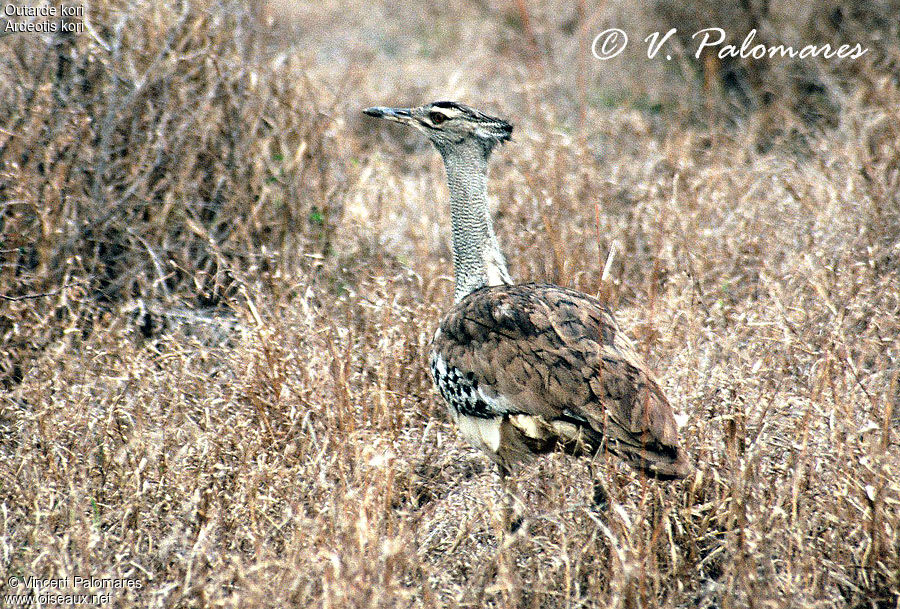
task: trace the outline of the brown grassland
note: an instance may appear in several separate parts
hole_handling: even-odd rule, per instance
[[[26,578],[130,578],[139,588],[108,590],[110,607],[428,607],[567,608],[900,607],[900,161],[900,4],[896,0],[738,3],[656,1],[639,10],[626,1],[449,0],[437,3],[162,2],[95,0],[77,35],[15,34],[0,42],[0,595],[27,592]],[[615,459],[604,457],[598,471],[611,493],[608,510],[593,510],[588,464],[553,454],[516,475],[525,520],[513,535],[500,527],[500,481],[486,458],[460,440],[433,390],[426,366],[429,338],[452,297],[447,198],[440,158],[420,135],[360,115],[366,105],[412,105],[445,98],[457,99],[516,123],[513,141],[494,154],[491,177],[497,229],[515,278],[567,285],[606,298],[647,356],[684,423],[680,433],[697,471],[676,484],[648,481]],[[718,24],[740,40],[752,25],[769,41],[860,43],[871,51],[856,60],[696,61],[687,32]],[[621,57],[601,62],[589,54],[592,37],[609,26],[628,30],[633,42]],[[646,33],[677,26],[669,60],[642,55]],[[617,251],[605,282],[601,274],[610,249]]]

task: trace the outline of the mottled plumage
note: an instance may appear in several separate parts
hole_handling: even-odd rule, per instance
[[[487,421],[467,422],[462,428],[469,441],[485,450],[507,473],[515,463],[560,447],[573,454],[592,454],[605,447],[655,478],[685,477],[690,468],[685,452],[678,447],[677,427],[668,401],[605,305],[585,294],[551,285],[529,284],[485,287],[475,291],[453,307],[441,322],[432,344],[431,367],[435,381],[457,422],[466,417],[492,421],[498,424],[486,427]]]
[[[487,163],[493,148],[509,139],[513,125],[455,102],[437,102],[414,109],[368,108],[365,113],[413,126],[427,135],[443,157],[448,179],[456,286],[454,307],[444,316],[433,339],[430,364],[435,383],[463,437],[494,459],[505,476],[516,463],[559,448],[576,455],[593,455],[605,448],[651,476],[663,479],[684,478],[691,469],[686,453],[680,448],[672,409],[657,383],[605,305],[593,297],[566,288],[540,284],[513,285],[493,229],[487,203]]]

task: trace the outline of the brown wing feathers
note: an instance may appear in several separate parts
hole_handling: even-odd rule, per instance
[[[468,391],[473,401],[462,405],[474,417],[502,417],[499,448],[493,456],[504,469],[533,453],[553,450],[558,443],[571,452],[597,452],[604,440],[608,449],[652,476],[663,478],[685,477],[691,469],[687,457],[678,445],[676,424],[669,403],[626,337],[620,332],[609,310],[599,301],[581,293],[550,285],[529,284],[480,288],[458,303],[443,319],[433,345],[433,367],[438,381],[436,363],[471,379],[477,389]],[[447,395],[439,380],[439,388],[453,408],[455,395]]]

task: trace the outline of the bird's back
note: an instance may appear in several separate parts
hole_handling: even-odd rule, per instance
[[[593,454],[605,447],[652,477],[667,479],[685,477],[691,469],[686,454],[678,445],[677,428],[671,408],[660,387],[626,336],[620,331],[609,309],[596,299],[576,291],[550,285],[528,284],[491,286],[474,291],[454,306],[443,318],[432,344],[431,365],[435,382],[465,437],[483,450],[508,472],[516,462],[561,447],[572,454]]]

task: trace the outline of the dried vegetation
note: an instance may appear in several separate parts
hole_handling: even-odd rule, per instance
[[[332,4],[99,1],[91,3],[87,32],[73,36],[16,35],[0,39],[0,569],[5,576],[135,578],[143,587],[112,592],[115,607],[898,607],[900,594],[900,40],[896,2],[831,2],[817,15],[785,0],[765,16],[768,35],[859,40],[873,51],[859,61],[780,64],[729,66],[720,87],[684,52],[670,65],[632,53],[604,64],[589,57],[590,36],[612,24],[632,28],[635,41],[654,24],[691,29],[685,13],[638,12],[622,1],[592,11],[585,3],[394,3],[354,8]],[[461,442],[434,396],[424,364],[429,336],[451,297],[446,197],[439,159],[416,135],[366,120],[358,110],[372,104],[409,104],[456,97],[517,122],[515,140],[497,154],[492,174],[498,229],[515,275],[603,293],[641,344],[685,421],[681,434],[698,467],[694,478],[668,485],[644,481],[614,460],[600,469],[612,495],[606,513],[592,511],[587,466],[556,454],[524,470],[518,480],[526,519],[516,535],[499,535],[499,484],[484,458]],[[802,106],[757,89],[761,82],[803,87]],[[599,285],[604,258],[616,247],[610,282]],[[735,98],[734,82],[755,95]]]

